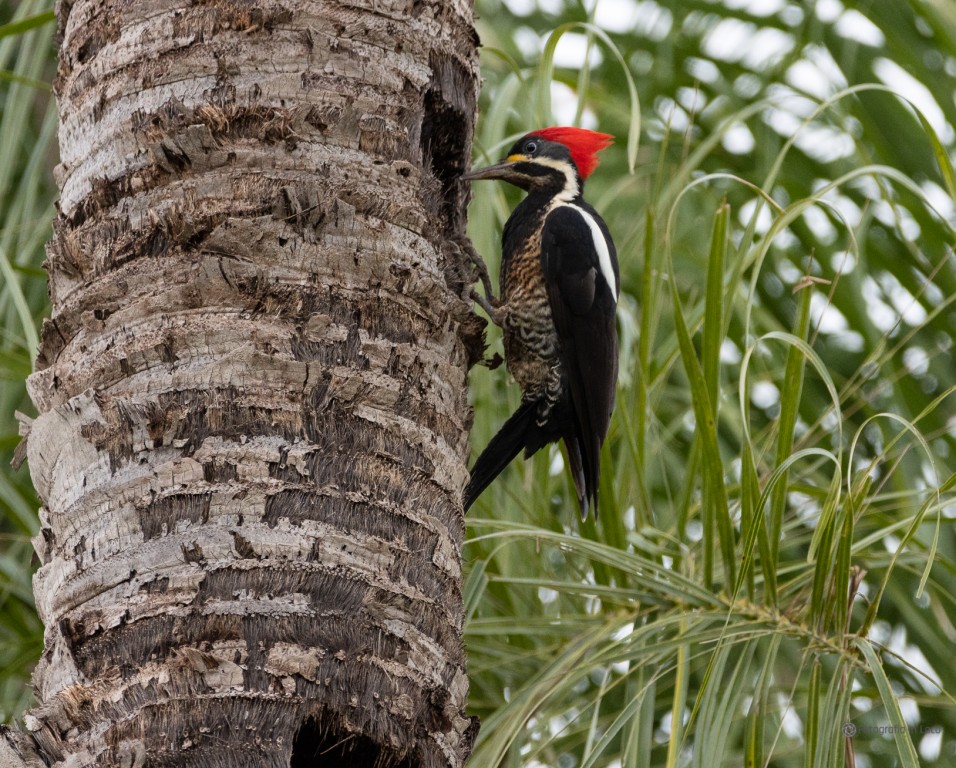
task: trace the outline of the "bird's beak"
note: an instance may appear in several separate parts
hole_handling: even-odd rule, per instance
[[[515,176],[515,167],[519,161],[519,155],[513,155],[505,160],[496,164],[473,170],[462,175],[461,179],[466,181],[486,179],[498,179],[509,180]]]

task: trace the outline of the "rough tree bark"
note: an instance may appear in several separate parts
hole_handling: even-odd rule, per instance
[[[53,308],[29,390],[40,414],[27,431],[30,469],[43,502],[36,595],[46,630],[46,650],[34,676],[39,704],[0,744],[0,764],[163,766],[462,766],[478,726],[463,714],[467,694],[460,585],[461,507],[469,422],[464,375],[481,347],[481,329],[466,303],[461,251],[465,199],[456,181],[470,153],[478,77],[471,0],[354,0],[246,2],[171,0],[59,0],[60,64],[55,86],[60,111],[60,204],[48,261]]]

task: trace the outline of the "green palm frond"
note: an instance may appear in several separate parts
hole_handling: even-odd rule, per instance
[[[510,468],[476,504],[466,556],[473,562],[468,628],[474,710],[484,718],[473,766],[844,766],[849,749],[859,765],[947,765],[956,748],[956,678],[951,668],[956,594],[956,365],[952,351],[956,322],[956,198],[953,168],[956,116],[956,22],[942,4],[648,2],[571,3],[500,3],[479,1],[482,39],[500,53],[483,59],[485,82],[477,146],[494,159],[510,138],[544,122],[579,120],[619,136],[588,185],[588,196],[608,221],[619,248],[624,290],[619,310],[623,357],[618,402],[603,461],[601,521],[578,526],[557,449]],[[476,369],[471,378],[476,414],[473,444],[483,446],[517,400],[503,373]],[[474,243],[495,269],[500,225],[519,195],[487,184],[476,188],[469,224]],[[577,33],[581,66],[561,66],[559,42]],[[619,62],[625,61],[640,96],[632,100]],[[629,146],[640,146],[632,174]]]

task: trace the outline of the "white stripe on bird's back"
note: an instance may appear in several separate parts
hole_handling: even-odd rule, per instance
[[[618,295],[617,279],[614,272],[610,254],[604,234],[592,215],[578,206],[570,203],[564,204],[577,211],[582,217],[590,229],[598,259],[601,272],[612,291],[612,295],[616,303]]]

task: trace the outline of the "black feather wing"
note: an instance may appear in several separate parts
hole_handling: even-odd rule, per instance
[[[618,345],[615,315],[620,282],[615,248],[606,225],[594,209],[582,202],[575,205],[560,205],[548,215],[543,228],[541,258],[553,320],[561,346],[561,356],[573,412],[572,429],[565,435],[569,456],[579,456],[583,467],[583,489],[576,479],[579,501],[583,496],[582,513],[586,514],[589,501],[593,502],[596,515],[599,472],[600,449],[606,436],[614,404],[618,364]]]

